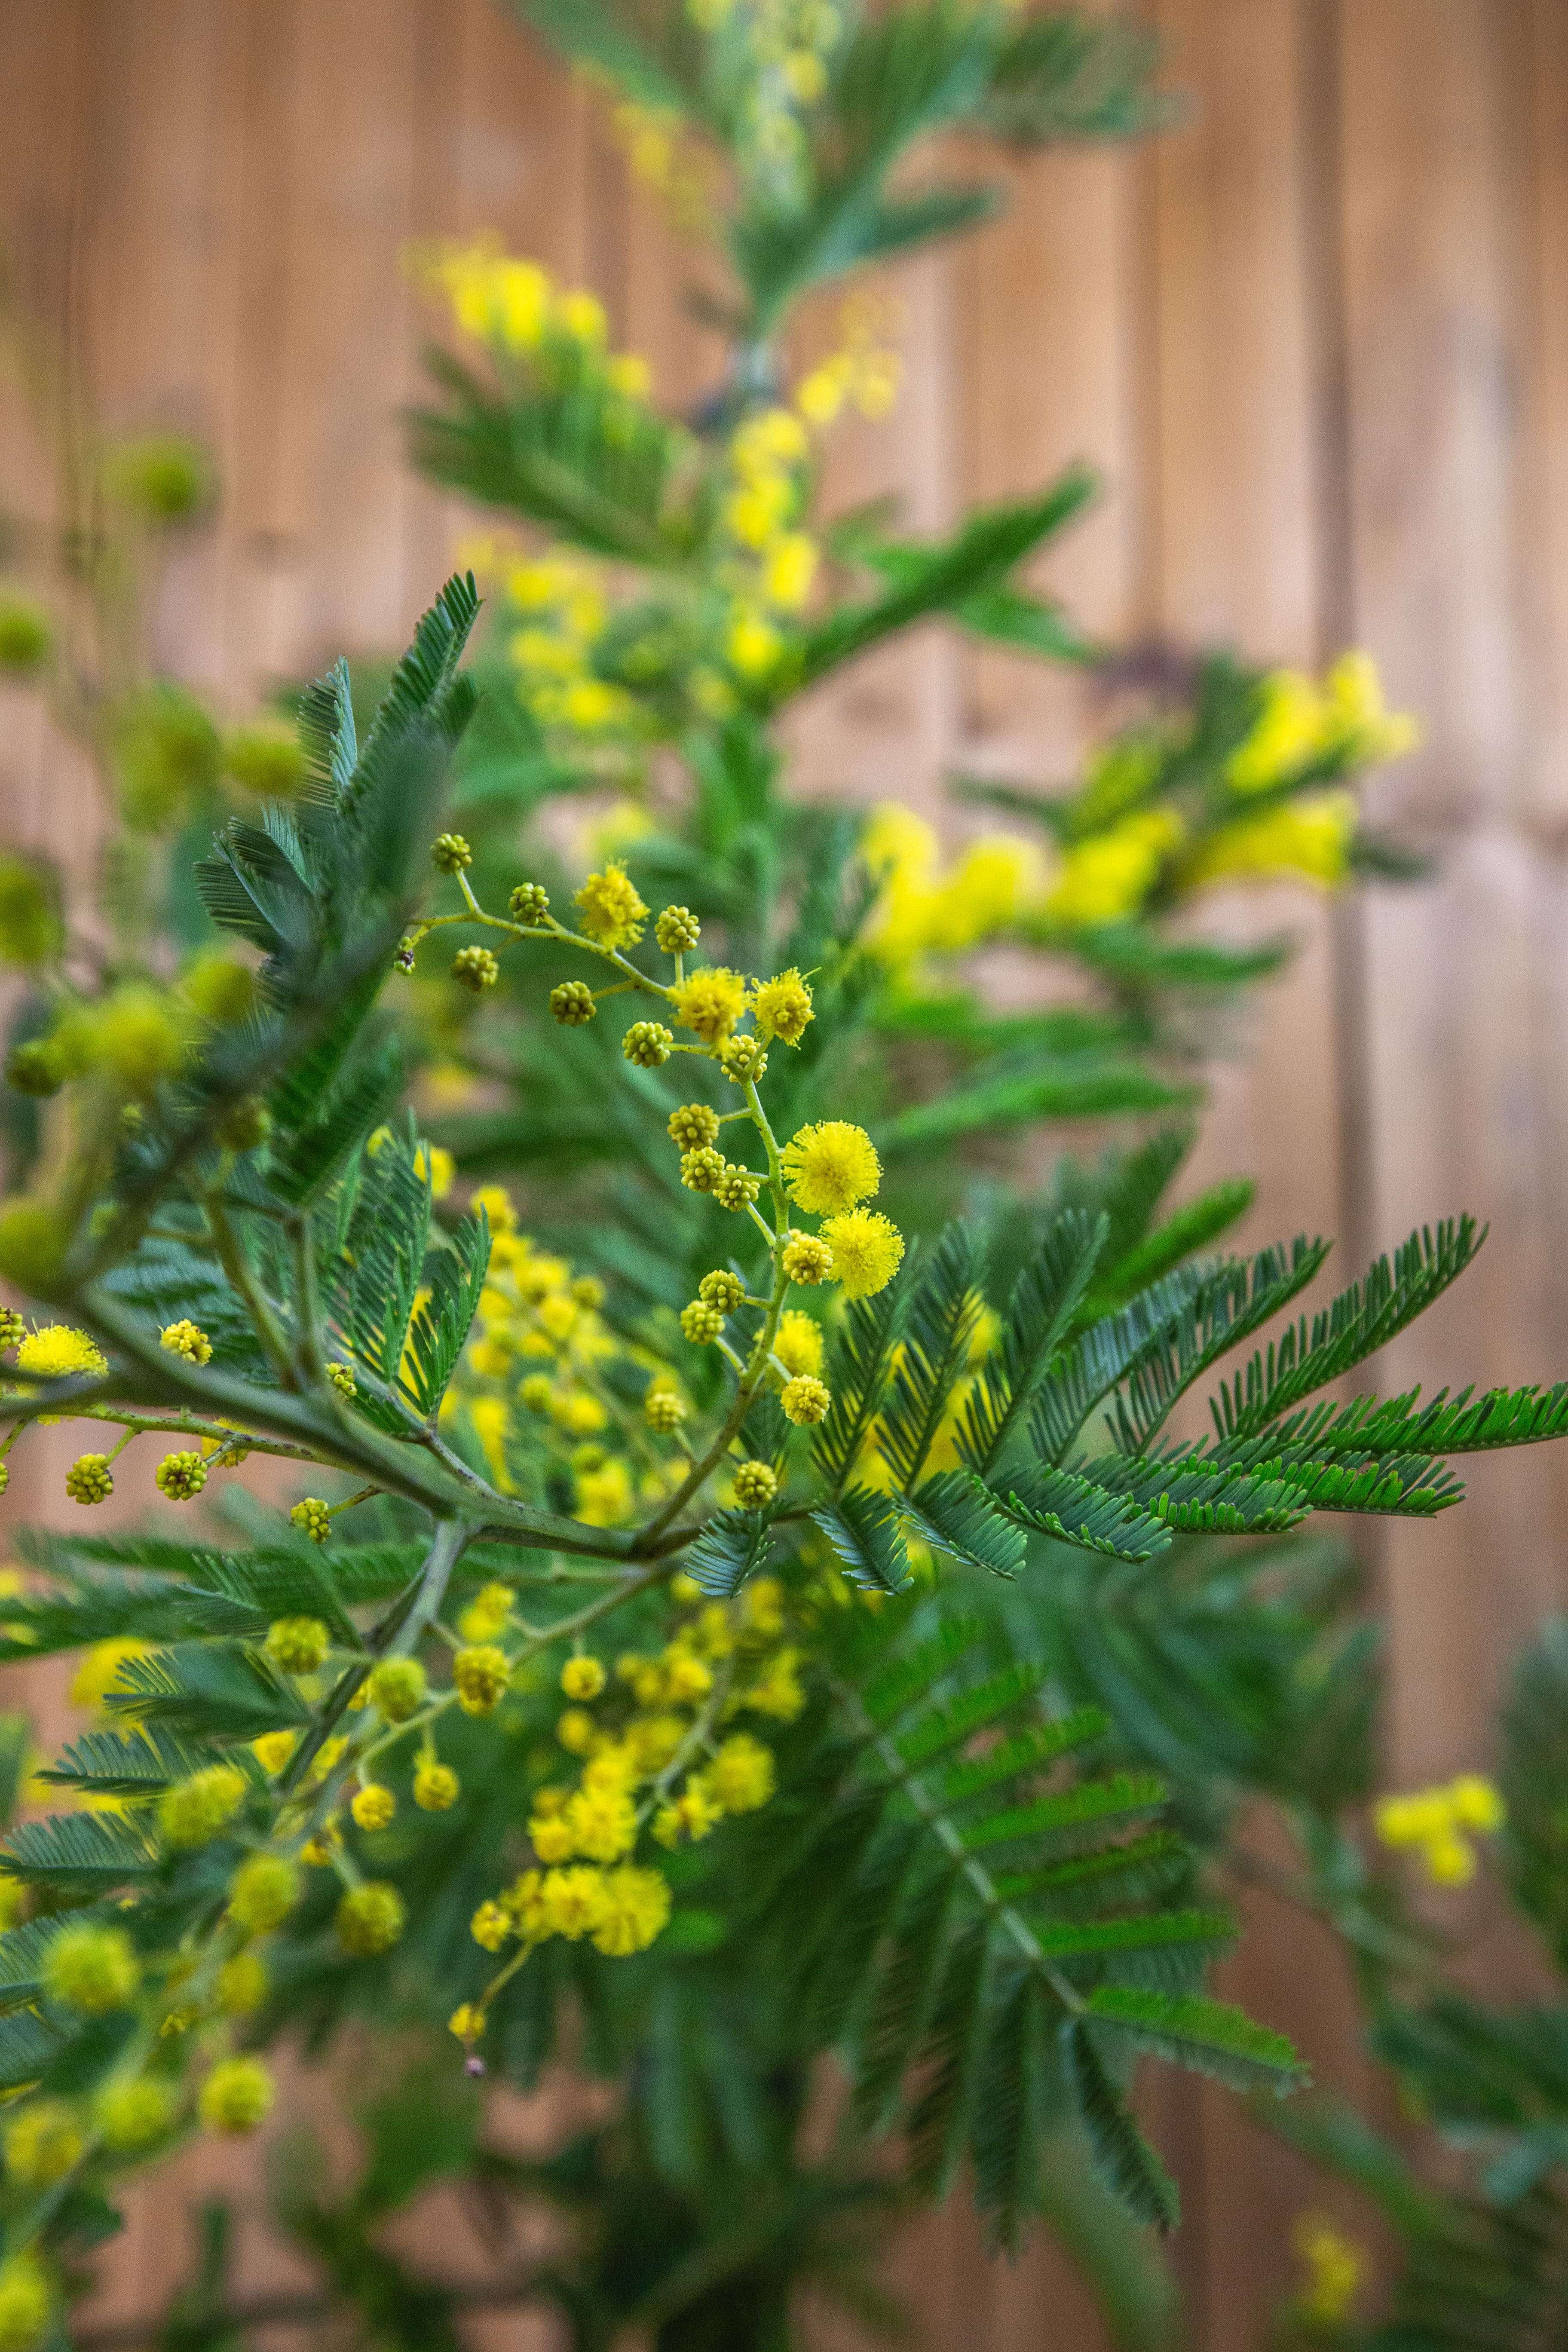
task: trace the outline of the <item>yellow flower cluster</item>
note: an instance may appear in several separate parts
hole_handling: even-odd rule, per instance
[[[635,354],[608,355],[608,321],[602,303],[589,291],[562,289],[541,265],[506,253],[497,238],[484,236],[468,244],[443,247],[423,257],[427,281],[447,296],[456,327],[504,359],[525,359],[532,372],[547,383],[586,383],[631,407],[646,402],[651,386],[647,362]]]
[[[879,887],[868,930],[869,942],[882,962],[902,967],[929,953],[960,953],[973,948],[1040,908],[1046,880],[1046,863],[1036,845],[1020,836],[1002,834],[983,836],[969,844],[952,866],[943,866],[934,827],[900,803],[884,803],[874,810],[861,836],[860,857]]]
[[[1344,880],[1359,819],[1355,795],[1343,789],[1303,794],[1225,825],[1199,845],[1179,871],[1178,885],[1187,891],[1220,880],[1298,875],[1331,889]]]
[[[1381,1799],[1374,1811],[1374,1828],[1379,1840],[1391,1849],[1417,1851],[1425,1872],[1436,1885],[1452,1886],[1467,1883],[1476,1872],[1477,1853],[1471,1838],[1495,1834],[1506,1822],[1506,1809],[1497,1789],[1482,1776],[1464,1773],[1447,1784]]]
[[[843,307],[840,316],[841,347],[818,362],[802,380],[794,395],[800,414],[817,428],[830,425],[847,406],[854,406],[867,420],[879,421],[888,415],[896,403],[902,380],[902,361],[887,338],[896,326],[896,314],[872,298],[858,295]]]
[[[699,719],[723,719],[741,696],[771,690],[788,678],[792,631],[809,600],[820,565],[820,548],[805,523],[813,485],[812,437],[850,406],[868,417],[885,416],[897,395],[901,363],[884,338],[882,310],[862,298],[845,308],[843,345],[804,375],[792,400],[743,411],[701,480],[691,562],[638,584],[637,627],[627,632],[625,604],[614,605],[608,571],[560,546],[523,561],[491,538],[466,549],[468,560],[503,586],[513,623],[508,641],[521,698],[543,729],[569,739],[574,755],[601,773],[637,775],[647,746]],[[505,358],[522,353],[531,373],[600,383],[634,415],[648,393],[648,370],[631,355],[604,359],[605,314],[592,295],[561,293],[543,270],[483,242],[436,256],[429,273],[449,299],[457,324]],[[669,124],[642,108],[623,108],[616,121],[643,168],[664,173],[674,153]],[[771,0],[746,21],[766,47],[769,12],[837,25],[837,13],[822,0]],[[786,46],[774,59],[785,80],[808,70]]]
[[[626,689],[595,674],[592,660],[609,615],[606,595],[593,568],[581,559],[557,549],[542,559],[511,564],[504,583],[519,624],[509,638],[509,650],[517,671],[519,694],[542,727],[563,729],[582,740],[604,737],[631,726],[637,716],[637,704]]]
[[[1405,756],[1419,743],[1419,726],[1410,716],[1387,711],[1375,663],[1363,651],[1346,653],[1332,666],[1321,684],[1302,673],[1281,668],[1265,681],[1259,714],[1251,731],[1226,765],[1226,782],[1239,793],[1269,790],[1309,770],[1331,763],[1373,765]]]
[[[809,117],[827,89],[832,60],[845,29],[842,13],[828,0],[686,0],[688,16],[703,34],[724,36],[726,63],[734,86],[734,137],[743,177],[769,192],[774,200],[802,197],[810,168]]]
[[[492,1233],[491,1259],[468,1348],[443,1407],[443,1418],[465,1415],[479,1442],[488,1472],[502,1493],[518,1492],[515,1454],[542,1439],[562,1446],[574,1479],[576,1515],[596,1527],[620,1524],[631,1516],[655,1464],[652,1455],[643,1474],[605,1444],[619,1411],[603,1376],[608,1360],[623,1351],[599,1314],[604,1290],[595,1276],[576,1275],[567,1261],[541,1248],[518,1228],[515,1207],[503,1186],[488,1184],[474,1193],[471,1206],[484,1209]]]
[[[689,1579],[677,1578],[676,1593],[685,1605],[670,1640],[657,1655],[623,1653],[610,1675],[600,1661],[580,1654],[566,1660],[559,1679],[568,1703],[556,1724],[560,1745],[583,1763],[575,1787],[552,1782],[536,1790],[528,1827],[533,1862],[510,1886],[480,1906],[470,1924],[474,1940],[492,1954],[516,1945],[502,1973],[551,1937],[589,1941],[608,1957],[622,1957],[647,1948],[668,1921],[671,1897],[663,1874],[636,1862],[637,1846],[645,1829],[665,1848],[706,1837],[725,1817],[757,1810],[773,1795],[776,1779],[772,1751],[750,1731],[724,1729],[739,1715],[789,1721],[804,1706],[797,1650],[787,1643],[783,1587],[763,1577],[731,1602],[707,1602]],[[452,2030],[470,2044],[484,2030],[488,1995],[455,2013]]]
[[[1185,829],[1176,812],[1163,807],[1131,813],[1105,831],[1075,844],[1064,856],[1043,901],[1042,911],[1047,922],[1062,929],[1093,928],[1115,922],[1139,913],[1181,842]]]
[[[631,102],[622,102],[614,108],[610,123],[635,178],[663,197],[676,226],[688,235],[708,226],[715,197],[715,174],[707,159],[684,134],[680,114]]]

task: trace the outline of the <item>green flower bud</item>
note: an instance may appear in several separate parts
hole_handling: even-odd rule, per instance
[[[58,887],[53,872],[47,866],[19,856],[0,856],[0,961],[31,970],[49,961],[58,953],[63,935]]]
[[[257,800],[286,802],[295,798],[306,780],[305,755],[293,732],[280,724],[255,723],[231,730],[223,740],[222,765],[224,772]]]
[[[220,743],[216,727],[199,702],[184,689],[165,680],[143,689],[121,712],[116,733],[115,756],[121,810],[128,827],[150,834],[173,829],[187,822],[216,792],[220,769]]]
[[[44,1098],[57,1094],[65,1079],[58,1057],[47,1040],[36,1039],[21,1042],[12,1048],[5,1061],[5,1080],[16,1092],[37,1098]]]
[[[107,454],[104,469],[105,487],[112,497],[136,509],[154,523],[165,525],[193,520],[210,503],[215,487],[211,460],[200,444],[188,436],[168,434],[140,436],[121,442]]]
[[[48,614],[41,606],[9,593],[0,594],[0,670],[17,676],[38,670],[48,656],[53,641],[53,630]]]
[[[334,1922],[339,1942],[345,1952],[355,1958],[375,1957],[393,1948],[403,1936],[406,1915],[403,1900],[396,1888],[388,1883],[370,1881],[346,1891],[339,1903]]]
[[[275,2097],[275,2087],[269,2073],[257,2059],[233,2058],[220,2061],[212,2069],[202,2086],[197,2104],[201,2122],[210,2131],[225,2135],[243,2135],[256,2128],[269,2112]]]

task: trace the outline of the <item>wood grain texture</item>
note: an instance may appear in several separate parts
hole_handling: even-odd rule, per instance
[[[1261,658],[1323,659],[1353,634],[1428,728],[1421,759],[1378,788],[1438,849],[1440,879],[1345,910],[1239,898],[1215,914],[1238,929],[1290,920],[1305,946],[1223,1074],[1191,1182],[1245,1167],[1261,1180],[1253,1236],[1353,1224],[1354,1255],[1464,1204],[1493,1219],[1493,1239],[1466,1289],[1391,1353],[1385,1381],[1554,1377],[1568,1361],[1568,17],[1560,0],[1149,0],[1191,102],[1184,126],[1140,155],[1069,150],[1005,166],[1011,208],[998,227],[879,278],[909,371],[896,421],[835,437],[827,488],[837,504],[889,492],[912,529],[939,530],[971,499],[1026,490],[1079,456],[1103,470],[1100,504],[1040,565],[1040,579],[1105,637],[1231,643]],[[489,229],[598,292],[675,402],[710,389],[722,355],[683,306],[694,260],[628,174],[596,104],[489,0],[0,0],[0,217],[19,294],[121,429],[188,425],[215,447],[225,489],[217,521],[184,541],[153,621],[154,655],[234,710],[325,656],[391,649],[474,524],[471,511],[409,479],[398,412],[416,396],[426,313],[405,263],[410,241]],[[1563,1595],[1568,1458],[1553,1452],[1473,1469],[1473,1511],[1374,1546],[1392,1624],[1389,1771],[1400,1780],[1482,1762],[1497,1684],[1520,1640]],[[931,634],[870,658],[792,724],[802,788],[911,798],[933,810],[951,768],[1050,782],[1068,772],[1098,720],[1083,685]],[[1319,2192],[1215,2095],[1165,2082],[1148,2106],[1187,2200],[1175,2256],[1200,2352],[1250,2348],[1289,2276],[1289,2219]],[[935,2352],[1097,2352],[1096,2323],[1055,2255],[993,2267],[958,2198],[904,2242],[892,2263]],[[1334,1956],[1259,1894],[1228,1989],[1299,2037],[1326,2080],[1361,2082],[1350,1997]],[[0,694],[0,832],[79,858],[93,835],[87,778],[23,696]],[[105,2291],[123,2309],[168,2276],[178,2209],[216,2182],[205,2157],[160,2187],[109,2265]],[[0,393],[0,496],[14,511],[47,513],[46,470],[10,395]],[[69,1430],[35,1440],[5,1507],[19,1518],[54,1511]],[[531,2322],[483,2331],[499,2349],[550,2341]],[[834,303],[802,330],[803,352],[832,343]]]

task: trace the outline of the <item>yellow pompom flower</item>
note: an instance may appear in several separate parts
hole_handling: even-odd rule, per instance
[[[1373,1828],[1381,1843],[1394,1849],[1417,1849],[1425,1874],[1437,1885],[1455,1886],[1468,1883],[1477,1870],[1477,1853],[1467,1834],[1492,1834],[1503,1825],[1507,1813],[1497,1790],[1481,1776],[1465,1773],[1447,1784],[1380,1800],[1373,1811]]]
[[[873,1295],[885,1287],[897,1270],[904,1254],[904,1239],[897,1227],[885,1215],[859,1208],[826,1220],[822,1235],[832,1250],[834,1277],[841,1286],[846,1298],[855,1299]]]
[[[597,349],[604,344],[607,332],[607,320],[604,307],[595,296],[586,290],[575,290],[563,296],[556,310],[562,330],[574,341],[591,349]]]
[[[374,1832],[388,1826],[395,1816],[396,1800],[393,1790],[384,1784],[369,1783],[357,1790],[351,1803],[350,1811],[355,1825],[363,1832]]]
[[[27,1335],[16,1345],[15,1360],[18,1369],[38,1379],[58,1379],[84,1375],[100,1376],[109,1369],[106,1357],[89,1335],[66,1325],[48,1325]]]
[[[506,1690],[511,1666],[504,1653],[496,1644],[479,1644],[463,1647],[453,1659],[453,1679],[460,1708],[467,1714],[478,1716],[490,1713],[498,1706]]]
[[[563,1863],[571,1858],[575,1849],[574,1833],[563,1814],[532,1816],[529,1823],[529,1834],[537,1860],[548,1865]]]
[[[604,1873],[596,1867],[578,1865],[547,1871],[540,1891],[540,1906],[546,1931],[574,1941],[596,1928],[603,1915],[605,1903]]]
[[[130,1938],[121,1929],[82,1924],[64,1927],[48,1948],[41,1973],[45,1991],[56,2003],[97,2017],[130,2006],[141,1984],[141,1968]]]
[[[770,1465],[760,1461],[752,1460],[741,1464],[736,1469],[733,1481],[735,1502],[740,1508],[750,1511],[763,1509],[776,1498],[778,1488],[777,1475]]]
[[[296,1866],[280,1855],[260,1853],[249,1857],[235,1873],[229,1884],[229,1912],[236,1924],[250,1934],[267,1934],[282,1923],[300,1897],[300,1883]]]
[[[132,2154],[147,2147],[163,2137],[173,2124],[178,2103],[174,2086],[156,2077],[144,2076],[106,2084],[98,2093],[93,2105],[94,2121],[106,2147],[116,2154]]]
[[[484,1213],[492,1235],[514,1233],[517,1225],[516,1209],[504,1185],[494,1183],[478,1187],[470,1196],[469,1206],[471,1213]]]
[[[401,1895],[391,1883],[368,1881],[346,1890],[339,1903],[334,1920],[339,1943],[347,1954],[360,1958],[379,1956],[394,1947],[403,1936],[407,1914]]]
[[[395,1657],[383,1660],[372,1670],[368,1683],[371,1701],[389,1723],[400,1724],[410,1720],[425,1701],[427,1681],[423,1664],[415,1658]]]
[[[815,1018],[811,992],[796,968],[792,968],[757,985],[752,1006],[758,1035],[765,1039],[776,1038],[790,1046],[798,1045],[807,1024]]]
[[[708,1665],[693,1654],[671,1646],[665,1655],[665,1676],[668,1697],[676,1705],[694,1706],[707,1696],[712,1688],[712,1675]]]
[[[207,2130],[227,2136],[240,2136],[254,2130],[265,2118],[274,2103],[275,2086],[270,2074],[258,2059],[242,2057],[220,2060],[211,2070],[202,2086],[197,2104],[201,2122]]]
[[[1263,683],[1257,719],[1251,730],[1226,767],[1226,781],[1234,790],[1243,793],[1266,790],[1284,781],[1316,760],[1325,747],[1327,712],[1315,681],[1300,673],[1282,668],[1270,674]]]
[[[73,2170],[85,2150],[85,2137],[70,2108],[63,2101],[37,2097],[25,2105],[4,2128],[5,2170],[21,2189],[36,2190],[49,2188]]]
[[[572,1706],[565,1709],[557,1720],[555,1736],[560,1744],[571,1753],[583,1756],[590,1752],[598,1737],[598,1731],[592,1717],[582,1706]]]
[[[563,1692],[570,1700],[588,1703],[597,1697],[605,1686],[605,1668],[597,1658],[582,1655],[568,1659],[563,1667],[560,1679]]]
[[[773,1798],[777,1780],[773,1752],[747,1733],[737,1733],[723,1741],[706,1768],[704,1778],[715,1801],[728,1813],[736,1814],[762,1808]]]
[[[264,1963],[254,1952],[245,1951],[231,1956],[219,1969],[216,1980],[217,2006],[226,2016],[249,2016],[260,2009],[267,1997],[268,1979]]]
[[[1041,900],[1047,877],[1044,861],[1037,845],[1018,836],[997,835],[980,837],[968,846],[955,870],[941,884],[934,913],[932,945],[951,952],[961,952],[995,935]]]
[[[802,1128],[784,1146],[782,1156],[787,1188],[794,1201],[808,1213],[827,1215],[843,1212],[876,1193],[881,1181],[881,1163],[866,1130],[847,1122],[834,1119]]]
[[[706,1044],[712,1045],[729,1036],[747,1011],[748,983],[743,974],[725,967],[704,967],[675,984],[671,997],[679,1024],[694,1031]],[[703,1107],[688,1107],[694,1111]]]
[[[478,2039],[484,2027],[484,2012],[477,2004],[465,2002],[456,2008],[447,2021],[447,2031],[461,2042],[469,2043]]]
[[[165,1844],[175,1850],[195,1849],[211,1841],[231,1823],[243,1804],[247,1785],[241,1772],[226,1764],[209,1767],[168,1788],[158,1801],[157,1822]]]
[[[631,1477],[626,1462],[615,1456],[591,1469],[584,1468],[575,1473],[576,1516],[587,1525],[596,1527],[614,1527],[623,1522],[633,1513],[635,1499]]]
[[[1343,654],[1330,669],[1325,681],[1330,731],[1354,759],[1367,762],[1381,762],[1405,756],[1420,743],[1420,724],[1409,715],[1387,711],[1376,664],[1366,652],[1354,650]]]
[[[323,1664],[331,1646],[331,1632],[325,1622],[310,1616],[295,1616],[275,1619],[268,1627],[263,1648],[268,1659],[285,1672],[296,1675],[314,1673]]]
[[[824,1353],[824,1338],[821,1327],[813,1317],[799,1309],[788,1309],[781,1315],[773,1346],[773,1353],[790,1374],[816,1373],[821,1370]]]
[[[847,388],[843,371],[830,360],[821,364],[804,378],[796,389],[795,404],[801,415],[813,425],[821,427],[832,423],[841,409]]]
[[[760,551],[778,536],[795,501],[795,486],[788,476],[782,474],[759,474],[732,494],[725,504],[723,518],[726,528],[734,539],[749,549]]]
[[[570,1798],[562,1819],[571,1839],[571,1851],[596,1863],[614,1862],[630,1851],[636,1843],[637,1825],[633,1801],[623,1787],[592,1788],[584,1786]],[[535,1842],[542,1860],[549,1858]]]
[[[460,1783],[458,1774],[450,1768],[433,1759],[418,1764],[413,1776],[412,1793],[416,1806],[424,1811],[444,1811],[455,1805],[460,1794]]]
[[[511,1588],[502,1583],[493,1582],[483,1587],[463,1611],[458,1626],[466,1641],[480,1642],[491,1639],[504,1630],[510,1617],[514,1598]]]
[[[55,2294],[47,2273],[33,2254],[23,2252],[0,2263],[0,2352],[31,2352],[49,2327]]]
[[[250,1744],[252,1752],[269,1777],[281,1772],[290,1760],[297,1744],[297,1734],[289,1730],[280,1730],[258,1736]]]
[[[69,1686],[69,1703],[79,1708],[96,1710],[100,1707],[109,1691],[118,1684],[121,1667],[128,1660],[146,1654],[152,1645],[132,1636],[117,1636],[95,1644],[85,1653]]]
[[[1504,1826],[1507,1817],[1506,1805],[1495,1786],[1481,1775],[1462,1773],[1449,1784],[1448,1796],[1453,1816],[1459,1827],[1479,1834],[1493,1834]]]
[[[512,1931],[512,1920],[507,1909],[500,1904],[491,1900],[480,1904],[470,1920],[470,1936],[482,1948],[493,1953],[499,1951]]]
[[[627,876],[621,861],[608,859],[603,871],[590,874],[574,897],[584,931],[610,949],[635,944],[640,938],[649,910]]]
[[[604,1873],[597,1917],[591,1932],[595,1948],[607,1957],[626,1957],[647,1948],[658,1937],[669,1918],[671,1902],[668,1885],[659,1872],[627,1864]]]
[[[746,1707],[784,1723],[795,1719],[804,1708],[806,1697],[798,1677],[800,1652],[786,1648],[773,1654],[760,1675],[747,1688],[742,1702]]]
[[[749,478],[801,463],[809,453],[809,441],[798,419],[786,409],[776,406],[753,413],[740,425],[731,443],[731,459],[737,472]]]

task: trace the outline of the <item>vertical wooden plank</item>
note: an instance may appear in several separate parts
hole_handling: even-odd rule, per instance
[[[1095,509],[1031,567],[1032,578],[1089,631],[1113,643],[1133,635],[1139,620],[1144,485],[1137,385],[1145,323],[1139,306],[1140,163],[1128,152],[1075,146],[1010,163],[987,148],[963,157],[967,170],[1005,182],[1005,215],[957,249],[955,392],[963,503],[1026,495],[1077,460],[1095,465],[1103,484]],[[969,772],[1050,786],[1070,778],[1093,728],[1090,692],[1079,673],[958,646],[961,734],[952,762]],[[1055,2239],[1041,2230],[1016,2263],[985,2262],[975,2235],[943,2219],[947,2287],[941,2341],[982,2343],[998,2352],[1058,2341],[1089,2352],[1107,2340],[1091,2296]],[[948,826],[965,824],[964,813],[947,811]],[[994,823],[976,811],[969,824]]]
[[[287,309],[276,326],[282,344],[273,428],[278,452],[271,529],[290,560],[279,568],[270,654],[278,668],[295,670],[342,651],[385,650],[402,639],[419,593],[405,565],[410,493],[397,413],[413,393],[413,294],[403,262],[414,222],[415,151],[409,131],[418,110],[419,10],[416,0],[338,0],[310,16],[293,80]]]
[[[857,280],[856,298],[870,294],[886,306],[892,337],[905,364],[902,389],[891,416],[872,423],[847,415],[830,430],[825,447],[820,511],[828,516],[871,499],[891,500],[900,530],[932,534],[951,525],[957,501],[953,315],[956,263],[942,249]],[[948,635],[931,627],[869,655],[793,710],[784,730],[792,775],[799,790],[839,793],[866,802],[897,798],[931,812],[958,736],[958,653]],[[844,295],[836,293],[812,303],[792,345],[800,367],[843,341]]]
[[[1414,777],[1416,804],[1443,850],[1436,887],[1372,902],[1366,919],[1375,1196],[1381,1235],[1391,1241],[1418,1220],[1467,1204],[1494,1223],[1477,1273],[1391,1350],[1384,1383],[1554,1376],[1541,1308],[1563,1190],[1549,1159],[1527,1010],[1540,1001],[1541,871],[1526,833],[1528,735],[1522,684],[1518,488],[1521,451],[1521,290],[1514,262],[1526,245],[1521,161],[1531,150],[1523,6],[1394,1],[1342,15],[1346,277],[1352,407],[1352,553],[1362,627],[1401,699],[1423,714],[1429,736]],[[1401,1780],[1484,1759],[1500,1673],[1563,1572],[1561,1549],[1542,1533],[1557,1475],[1543,1454],[1475,1465],[1469,1507],[1430,1529],[1393,1531],[1387,1551],[1394,1681],[1389,1769]]]
[[[1062,600],[1076,623],[1109,643],[1124,641],[1138,625],[1144,489],[1137,385],[1145,323],[1139,306],[1140,169],[1133,153],[1069,147],[1006,169],[989,151],[974,160],[988,174],[1002,169],[1008,186],[1006,216],[964,247],[961,259],[962,408],[966,499],[988,501],[1037,489],[1074,461],[1094,465],[1103,486],[1095,509],[1033,567],[1043,587]],[[974,772],[1050,783],[1068,776],[1082,751],[1089,716],[1083,679],[1072,671],[988,652],[967,656],[963,760]]]
[[[4,92],[5,134],[0,140],[0,240],[22,333],[36,341],[47,368],[63,368],[72,339],[79,257],[79,185],[82,145],[80,110],[87,36],[82,0],[68,0],[56,12],[12,9],[0,13],[0,92]],[[51,765],[62,756],[47,724],[43,698],[30,686],[0,685],[0,831],[15,842],[60,854],[69,845],[63,796],[47,789]],[[55,578],[53,471],[47,435],[8,368],[0,373],[0,503],[38,537],[5,563],[8,578],[47,601]]]
[[[1151,400],[1152,615],[1159,631],[1182,645],[1233,646],[1249,659],[1313,667],[1326,652],[1318,466],[1319,423],[1301,24],[1295,0],[1163,0],[1157,14],[1175,82],[1191,95],[1189,121],[1148,159],[1153,183],[1155,389]],[[1341,1162],[1331,931],[1326,908],[1304,892],[1282,889],[1210,902],[1205,923],[1237,937],[1286,927],[1298,937],[1297,960],[1250,1016],[1241,1053],[1219,1068],[1188,1183],[1246,1171],[1260,1182],[1250,1238],[1335,1229]],[[1231,2099],[1212,2086],[1171,2086],[1163,2092],[1188,2214],[1176,2252],[1194,2337],[1210,2352],[1250,2352],[1289,2281],[1289,2220],[1310,2192],[1304,2169],[1258,2135]],[[1360,2073],[1352,1990],[1326,1935],[1311,1935],[1279,1903],[1260,1896],[1245,1902],[1246,1937],[1222,1980],[1225,1992],[1298,2041],[1322,2079],[1352,2086]],[[1277,1829],[1264,1816],[1243,1830],[1266,1865],[1288,1859]]]

